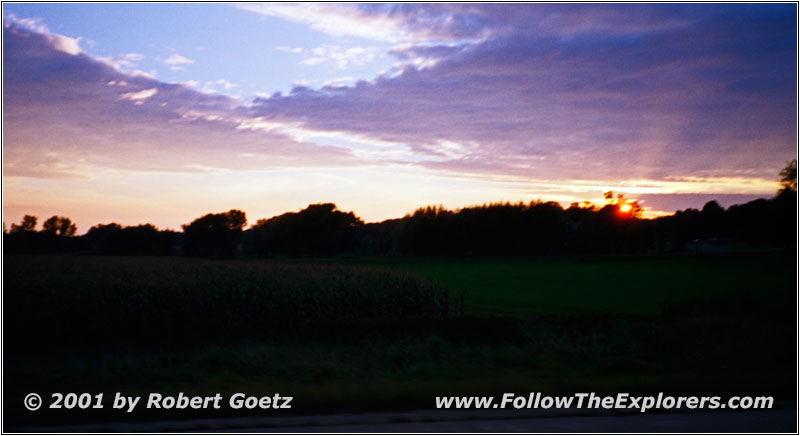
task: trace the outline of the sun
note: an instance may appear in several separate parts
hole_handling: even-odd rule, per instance
[[[631,205],[626,203],[627,204],[622,204],[619,208],[620,212],[624,213],[628,213],[632,210],[632,206]]]

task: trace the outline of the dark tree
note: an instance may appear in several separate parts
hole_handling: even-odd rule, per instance
[[[77,230],[76,225],[67,217],[53,216],[44,221],[42,232],[49,234],[63,236],[74,236]]]
[[[10,254],[43,254],[73,252],[85,250],[83,238],[75,237],[76,227],[68,218],[54,217],[47,220],[40,232],[35,231],[37,220],[36,216],[25,215],[20,224],[12,224],[11,231],[4,235],[4,252]]]
[[[84,237],[87,241],[90,249],[97,253],[109,255],[168,255],[173,254],[173,248],[178,238],[178,232],[166,230],[159,230],[151,224],[123,227],[116,223],[112,223],[104,225],[98,225],[91,228]]]
[[[224,257],[233,257],[236,253],[241,237],[243,228],[247,222],[245,213],[240,210],[233,209],[227,212],[214,214],[208,214],[196,219],[192,223],[182,225],[184,233],[183,249],[185,254],[192,256],[211,257],[219,258]]]
[[[111,223],[107,224],[99,224],[90,228],[88,232],[83,236],[88,242],[90,249],[95,252],[103,254],[112,254],[110,247],[115,236],[116,233],[122,230],[122,226],[117,223]]]
[[[36,216],[29,215],[25,215],[20,223],[21,224],[13,224],[12,222],[10,233],[29,232],[34,231],[38,220]]]
[[[793,193],[797,193],[797,160],[795,159],[786,163],[788,164],[783,168],[779,174],[780,182],[782,187],[779,191],[779,193],[786,191],[790,191]]]
[[[268,219],[259,220],[248,233],[246,248],[249,254],[263,257],[276,255],[321,257],[354,252],[359,238],[357,231],[365,223],[352,212],[341,212],[332,202],[322,204],[313,204],[298,212],[292,212]]]
[[[705,204],[700,213],[698,225],[695,236],[702,239],[718,237],[725,235],[724,222],[725,210],[715,201],[711,200]]]

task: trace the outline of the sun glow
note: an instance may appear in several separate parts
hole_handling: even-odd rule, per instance
[[[631,205],[626,203],[627,204],[622,204],[619,208],[620,212],[628,214],[632,209],[632,207]]]

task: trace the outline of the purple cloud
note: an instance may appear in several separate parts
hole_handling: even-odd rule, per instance
[[[434,168],[551,178],[591,178],[603,180],[689,176],[718,177],[737,175],[772,177],[795,149],[795,14],[792,6],[686,5],[413,5],[393,6],[388,13],[401,16],[410,27],[426,22],[426,17],[451,13],[450,36],[485,33],[494,35],[480,43],[463,46],[412,46],[395,50],[399,58],[440,57],[436,65],[419,69],[407,66],[398,77],[389,75],[348,88],[305,89],[289,95],[257,100],[251,114],[300,122],[312,129],[349,131],[382,140],[405,143],[433,162],[426,164]],[[441,143],[455,143],[461,148],[459,157],[450,157]],[[387,13],[385,7],[365,5],[375,13]]]
[[[163,83],[145,76],[121,72],[111,64],[91,57],[74,46],[64,46],[64,37],[35,31],[4,20],[4,74],[3,78],[4,134],[4,171],[7,176],[25,176],[49,178],[86,177],[84,168],[123,169],[189,172],[213,169],[253,170],[302,165],[353,165],[356,161],[347,150],[298,142],[282,134],[238,128],[243,118],[240,112],[241,101],[226,96],[205,94],[183,85]]]

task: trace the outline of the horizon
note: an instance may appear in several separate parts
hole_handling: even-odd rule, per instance
[[[642,204],[646,218],[718,202],[723,208],[776,195],[779,170],[797,154],[796,92],[797,4],[29,4],[3,4],[3,222],[10,226],[28,213],[43,220],[53,215],[70,217],[83,235],[93,225],[116,222],[124,226],[150,223],[161,229],[176,229],[205,214],[240,209],[253,219],[272,217],[317,203],[333,203],[371,223],[401,217],[427,205],[442,205],[451,210],[488,203],[554,201],[565,208],[575,201],[602,204],[603,191],[616,191]]]
[[[375,221],[364,220],[356,211],[339,208],[335,203],[328,202],[314,203],[294,210],[290,210],[267,217],[248,217],[247,212],[237,208],[224,211],[210,211],[190,219],[175,228],[161,227],[149,221],[136,223],[122,223],[114,220],[87,226],[85,230],[81,231],[82,227],[73,221],[78,230],[73,236],[78,237],[86,235],[91,228],[115,224],[119,225],[123,228],[147,225],[151,225],[159,231],[183,232],[183,227],[205,216],[223,214],[235,210],[244,212],[246,220],[243,230],[249,230],[255,227],[260,220],[270,220],[288,214],[301,212],[311,207],[326,204],[332,204],[337,212],[351,213],[365,225],[378,224],[389,221],[400,220],[413,216],[417,211],[429,208],[442,208],[449,212],[458,213],[466,209],[476,209],[503,206],[526,206],[534,204],[541,204],[556,203],[565,211],[574,205],[583,209],[589,209],[596,212],[608,205],[622,207],[636,203],[636,207],[640,207],[635,200],[623,199],[613,197],[599,204],[586,201],[582,202],[575,202],[566,207],[557,202],[538,199],[527,202],[492,202],[480,204],[471,204],[456,208],[449,208],[442,205],[431,204],[418,207],[402,216],[390,217]],[[701,208],[688,208],[654,216],[631,216],[627,219],[651,220],[673,216],[679,212],[691,210],[699,212]],[[34,231],[43,231],[42,226],[45,220],[52,217],[61,218],[71,218],[67,216],[51,215],[47,214],[40,216],[26,214],[22,216],[32,215],[37,219]],[[706,203],[715,202],[724,210],[728,210],[732,206],[739,206],[744,204],[732,204],[726,207],[715,200],[710,200]],[[20,224],[16,222],[7,224],[4,220],[4,234],[11,230],[11,224]],[[778,196],[771,198],[758,198],[755,200],[772,200]],[[623,214],[627,214],[627,210],[623,210]]]

